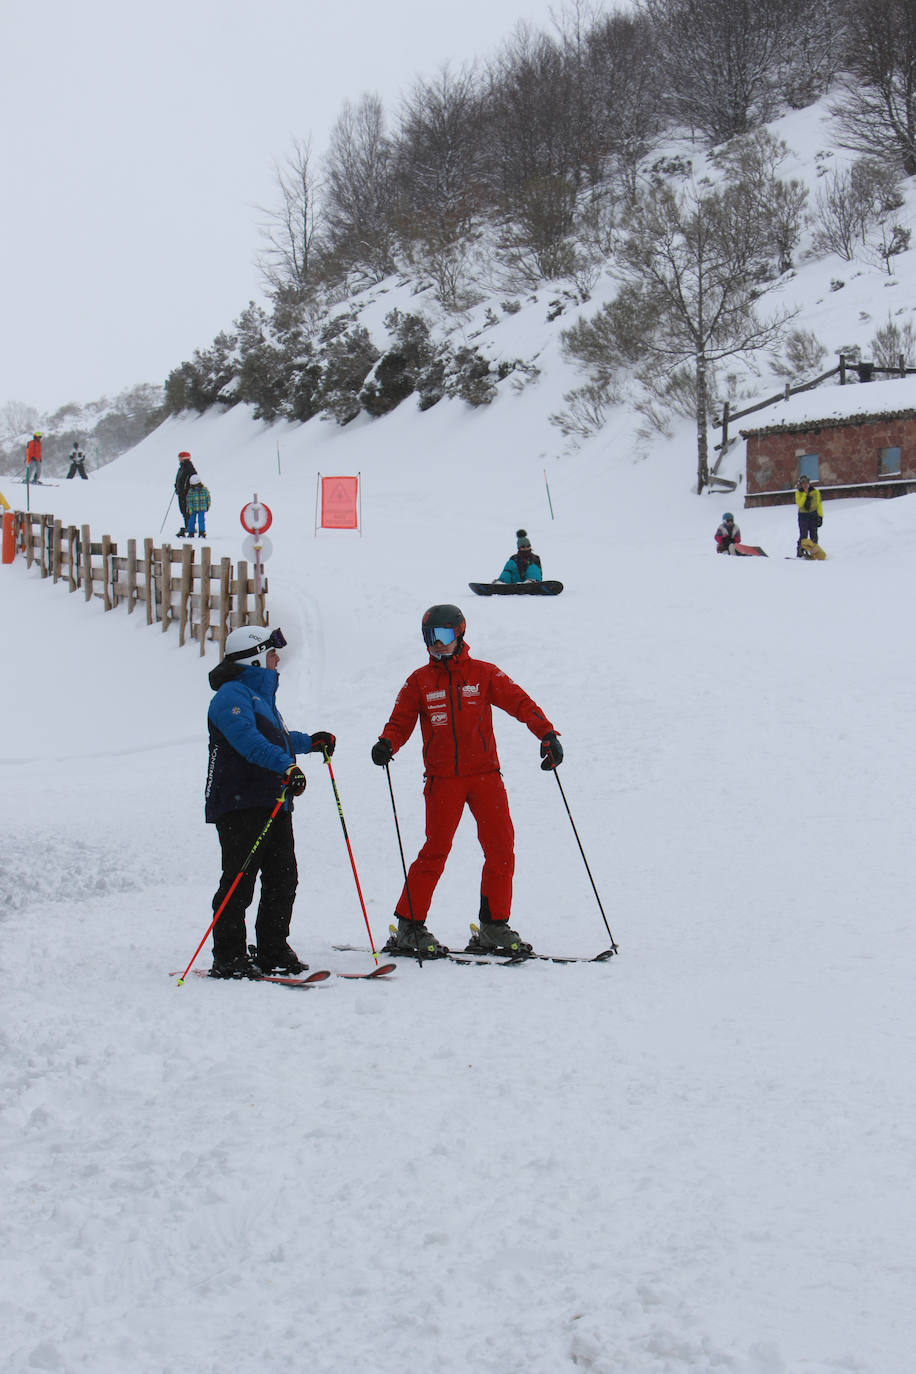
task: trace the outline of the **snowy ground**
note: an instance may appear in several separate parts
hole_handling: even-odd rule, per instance
[[[471,653],[501,664],[558,723],[567,755],[560,776],[621,955],[603,966],[401,966],[387,985],[334,981],[314,991],[176,980],[208,924],[219,854],[202,809],[212,645],[205,659],[122,609],[109,615],[17,563],[0,571],[6,669],[2,683],[0,1138],[0,1368],[13,1374],[405,1374],[908,1374],[914,1346],[914,941],[909,885],[916,735],[910,593],[916,574],[916,498],[827,503],[824,564],[795,561],[795,512],[693,495],[690,426],[639,463],[624,419],[578,456],[558,459],[546,418],[570,380],[554,362],[543,383],[477,414],[447,402],[422,416],[409,404],[381,422],[264,429],[242,412],[171,423],[92,479],[35,493],[39,506],[118,538],[158,534],[181,448],[189,448],[215,499],[208,523],[214,555],[240,556],[239,508],[256,492],[273,507],[270,614],[287,635],[279,701],[290,726],[336,732],[334,768],[375,941],[382,944],[402,877],[387,783],[368,757],[404,676],[423,660],[418,620],[427,604],[456,600],[466,612]],[[539,770],[536,740],[505,717],[497,734],[517,831],[516,927],[541,950],[591,953],[609,942],[555,779]],[[313,967],[366,968],[370,958],[331,952],[366,935],[329,780],[313,757],[296,827],[301,876],[292,943]],[[558,600],[476,600],[465,584],[497,574],[521,523],[565,592]],[[476,911],[480,852],[466,820],[433,907],[431,929],[459,946]],[[364,533],[313,536],[317,472],[362,472]],[[409,858],[422,840],[420,747],[413,739],[390,770]],[[726,503],[769,559],[717,559],[711,537]],[[841,331],[842,291],[829,299]]]
[[[824,565],[796,562],[792,510],[747,511],[740,522],[769,560],[723,560],[712,552],[721,499],[692,497],[673,448],[640,465],[570,461],[551,470],[552,523],[539,465],[525,455],[525,397],[487,415],[397,413],[366,439],[327,427],[282,434],[283,476],[276,475],[276,440],[241,414],[169,426],[91,481],[40,493],[49,508],[120,536],[157,531],[179,447],[188,445],[215,493],[211,545],[238,557],[237,511],[255,489],[275,510],[271,619],[287,632],[280,698],[288,723],[338,734],[334,768],[376,941],[383,942],[401,874],[386,779],[367,757],[403,678],[423,657],[417,622],[426,603],[454,599],[466,610],[471,651],[501,663],[560,724],[567,756],[560,776],[621,955],[604,966],[475,969],[402,966],[388,986],[340,982],[302,995],[276,987],[173,982],[206,928],[218,868],[215,835],[202,824],[208,657],[120,611],[108,615],[15,564],[0,576],[6,642],[19,648],[3,683],[3,1153],[9,1198],[1,1223],[3,1367],[101,1374],[267,1374],[294,1369],[552,1374],[574,1366],[603,1374],[726,1370],[749,1374],[898,1374],[909,1367],[913,1338],[913,934],[904,875],[914,801],[909,757],[916,739],[905,595],[916,571],[916,501],[828,503]],[[517,927],[541,949],[593,953],[608,941],[554,778],[539,771],[536,741],[506,717],[498,735],[518,833]],[[293,943],[314,967],[363,968],[370,960],[330,950],[365,933],[329,781],[313,758],[296,832],[302,876]],[[464,583],[497,573],[521,521],[566,592],[555,601],[476,600]],[[466,821],[433,909],[432,929],[458,945],[476,909],[478,846]],[[313,536],[315,474],[361,465],[365,534]],[[400,824],[411,854],[421,840],[420,755],[414,740],[391,767]],[[502,426],[523,439],[497,469],[486,463]],[[640,511],[648,508],[662,553],[647,546]]]

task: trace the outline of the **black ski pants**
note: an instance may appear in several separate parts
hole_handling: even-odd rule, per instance
[[[253,898],[256,879],[260,872],[261,888],[256,923],[256,941],[259,952],[277,963],[285,952],[298,880],[291,812],[279,811],[213,929],[213,955],[220,962],[232,960],[247,953],[246,912]],[[270,809],[251,808],[225,814],[215,822],[222,852],[222,876],[211,906],[216,912],[241,869],[270,816]]]
[[[810,539],[815,543],[819,543],[818,534],[818,519],[815,511],[807,512],[799,510],[798,515],[799,537],[797,548],[797,552],[801,552],[801,541],[806,538]]]

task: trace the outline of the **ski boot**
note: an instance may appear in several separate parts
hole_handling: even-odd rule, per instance
[[[249,945],[249,953],[253,962],[262,974],[278,973],[284,975],[297,975],[308,970],[309,966],[301,960],[287,943],[282,949],[273,955],[258,950],[255,946]]]
[[[223,979],[236,979],[257,978],[260,972],[259,968],[253,964],[248,954],[242,954],[233,958],[223,959],[215,957],[209,973],[209,977]]]
[[[532,945],[522,941],[517,932],[510,928],[508,921],[495,921],[481,916],[479,926],[472,926],[472,937],[467,947],[467,952],[500,954],[511,958],[524,958],[532,953]]]
[[[449,950],[439,942],[433,933],[428,930],[424,922],[398,917],[397,927],[391,926],[391,937],[385,947],[385,952],[400,954],[409,954],[420,959],[433,959],[447,956]]]

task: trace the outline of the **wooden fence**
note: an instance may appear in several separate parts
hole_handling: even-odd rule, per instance
[[[130,615],[139,603],[145,607],[147,624],[161,623],[163,631],[177,621],[180,646],[190,638],[197,640],[203,657],[207,639],[218,642],[221,657],[229,631],[243,624],[268,625],[266,606],[267,580],[263,575],[257,585],[244,560],[234,570],[229,557],[213,562],[209,546],[186,543],[174,549],[168,543],[156,548],[151,538],[145,538],[139,554],[136,539],[127,540],[125,557],[108,534],[93,542],[89,525],[66,526],[52,515],[14,511],[16,551],[24,553],[29,567],[37,560],[42,576],[66,582],[71,593],[82,589],[85,600],[100,597],[107,612],[125,601]]]

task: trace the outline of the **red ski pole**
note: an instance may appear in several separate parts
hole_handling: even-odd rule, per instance
[[[233,894],[258,849],[268,832],[272,823],[283,805],[286,797],[286,788],[284,787],[266,824],[256,840],[236,877],[231,885],[185,970],[178,980],[177,986],[181,986],[204,944]]]
[[[337,807],[360,903],[370,942],[371,951],[377,965],[378,962],[378,954],[375,948],[374,942],[352,852],[340,799],[329,756],[323,749],[325,763],[328,768]]]

